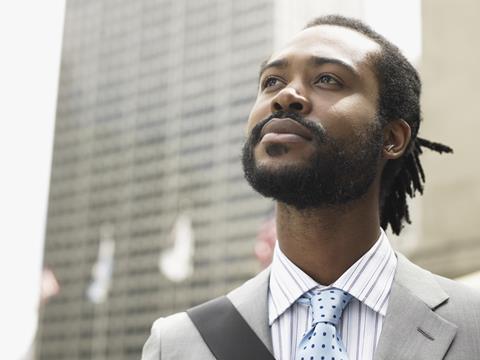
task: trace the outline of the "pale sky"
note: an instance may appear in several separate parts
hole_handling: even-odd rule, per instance
[[[0,336],[2,340],[0,359],[18,360],[22,358],[32,339],[36,325],[36,316],[43,248],[53,135],[65,0],[16,0],[0,2],[0,170],[0,282],[1,286],[0,307]]]

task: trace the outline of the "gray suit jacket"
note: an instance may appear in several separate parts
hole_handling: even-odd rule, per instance
[[[450,280],[434,275],[410,262],[402,254],[398,254],[398,263],[386,316],[374,358],[376,360],[398,360],[403,359],[426,360],[480,360],[480,294]],[[158,320],[153,325],[151,335],[144,346],[142,360],[169,360],[173,359],[186,360],[215,360],[213,356],[185,312],[181,312]],[[227,295],[258,336],[272,353],[272,342],[267,316],[267,303],[269,268]]]

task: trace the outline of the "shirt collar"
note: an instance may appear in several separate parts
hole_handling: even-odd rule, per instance
[[[385,316],[389,296],[397,261],[393,250],[385,233],[382,229],[380,237],[372,247],[329,287],[335,287],[347,292],[373,310]],[[270,295],[269,318],[270,325],[306,292],[316,287],[322,288],[326,287],[319,284],[300,269],[283,254],[277,242],[273,256],[269,286]]]

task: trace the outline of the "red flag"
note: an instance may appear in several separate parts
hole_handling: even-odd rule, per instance
[[[255,254],[261,265],[263,269],[270,265],[273,256],[273,252],[277,238],[275,218],[271,217],[262,224],[257,235],[257,240],[254,249]]]
[[[45,304],[50,298],[58,294],[60,290],[59,284],[52,270],[48,267],[44,267],[41,278],[41,284],[40,301],[41,305]]]

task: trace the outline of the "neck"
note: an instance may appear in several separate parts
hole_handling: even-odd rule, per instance
[[[371,193],[367,193],[362,198],[343,206],[302,210],[298,210],[282,203],[277,203],[276,221],[278,241],[282,252],[294,263],[313,279],[324,285],[329,285],[336,280],[365,253],[369,250],[380,236],[379,211],[377,197]]]

